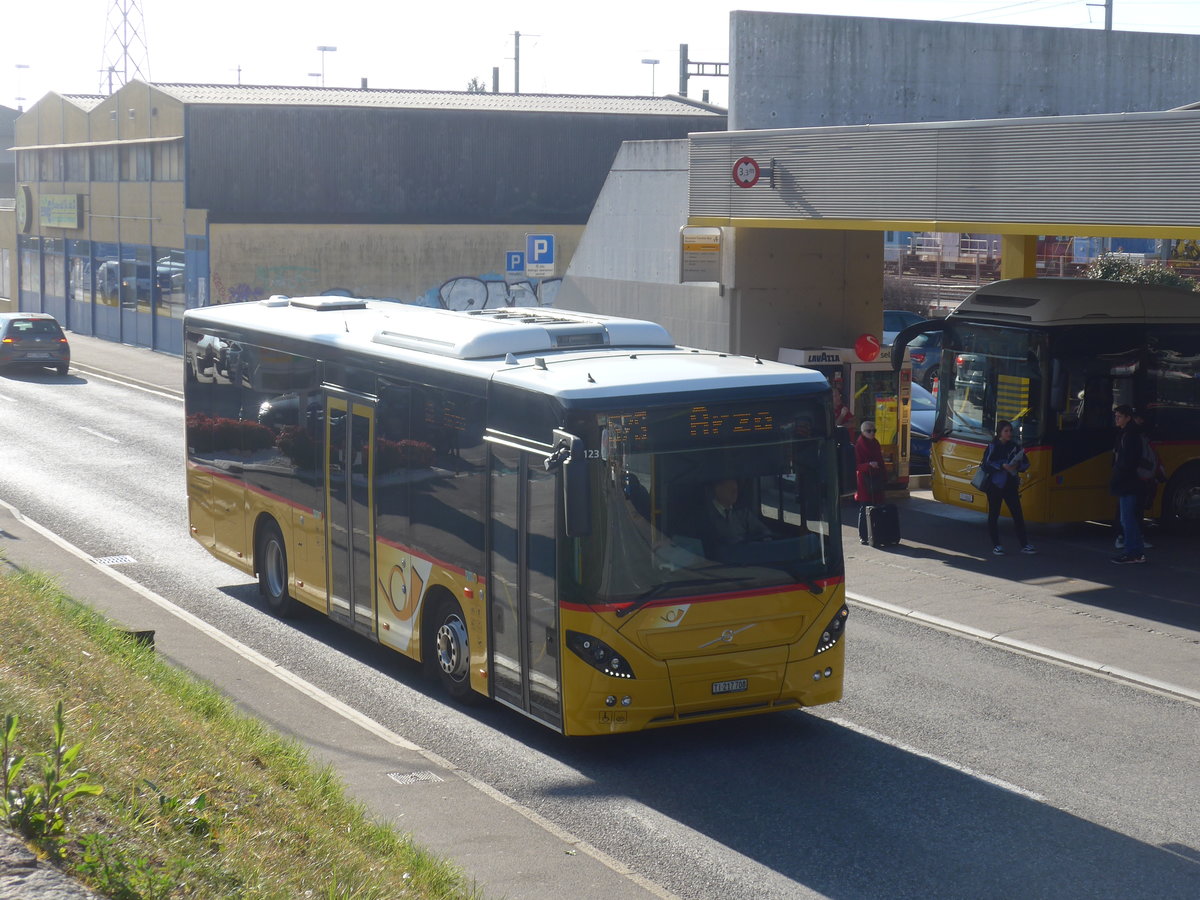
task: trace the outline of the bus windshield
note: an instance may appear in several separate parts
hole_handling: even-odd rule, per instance
[[[591,421],[589,446],[601,447],[592,469],[593,529],[588,537],[575,539],[563,598],[591,605],[616,605],[619,616],[654,600],[746,591],[802,583],[818,593],[827,578],[842,574],[840,536],[836,531],[838,501],[835,446],[828,436],[828,393],[803,399],[720,406],[700,405],[601,414]]]
[[[994,434],[997,421],[1005,420],[1013,423],[1015,436],[1024,444],[1036,442],[1043,437],[1043,375],[1047,351],[1047,334],[1040,332],[965,322],[947,323],[943,339],[942,379],[939,389],[939,421],[937,427],[941,434],[965,440],[989,441]]]

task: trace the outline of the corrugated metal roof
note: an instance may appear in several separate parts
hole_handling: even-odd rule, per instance
[[[520,112],[557,112],[603,114],[650,115],[724,116],[726,112],[722,108],[675,96],[651,97],[541,94],[481,93],[446,91],[372,89],[355,89],[331,87],[153,83],[153,87],[186,104],[225,104],[450,109]]]
[[[61,94],[62,98],[85,111],[90,111],[99,105],[107,98],[101,95]]]

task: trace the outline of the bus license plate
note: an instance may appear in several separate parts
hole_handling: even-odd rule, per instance
[[[748,689],[748,679],[738,679],[734,680],[716,682],[712,684],[712,695],[731,693],[745,691]]]

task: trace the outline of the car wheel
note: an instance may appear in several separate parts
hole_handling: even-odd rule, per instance
[[[935,385],[940,380],[939,370],[938,366],[933,366],[926,371],[924,378],[924,385],[928,391],[933,392]]]
[[[262,527],[256,550],[255,560],[258,573],[260,593],[263,597],[270,612],[280,618],[291,618],[299,611],[299,604],[290,595],[288,589],[289,579],[286,550],[280,530],[273,521]]]
[[[56,371],[59,376],[63,376],[67,375],[69,368],[68,364],[63,363],[56,366]]]
[[[470,655],[469,636],[466,622],[459,604],[452,597],[442,596],[435,604],[427,628],[427,662],[437,678],[450,697],[459,702],[470,702],[477,697],[470,685]]]

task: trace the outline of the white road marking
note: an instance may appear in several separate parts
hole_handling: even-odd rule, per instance
[[[1048,801],[1041,795],[1000,779],[972,769],[940,756],[928,753],[882,734],[844,719],[836,717],[832,717],[826,720],[862,735],[881,742],[902,751],[931,761],[1010,792],[1043,804]]]
[[[16,398],[11,397],[4,395],[0,395],[0,399],[10,402],[17,402]]]
[[[884,614],[915,622],[1028,656],[1040,658],[1081,671],[1117,680],[1143,689],[1200,704],[1200,692],[1127,670],[1114,665],[1084,658],[946,619],[856,593],[847,591],[847,599]]]
[[[116,443],[120,443],[119,439],[87,427],[83,426],[76,426],[81,430],[94,436]]]

